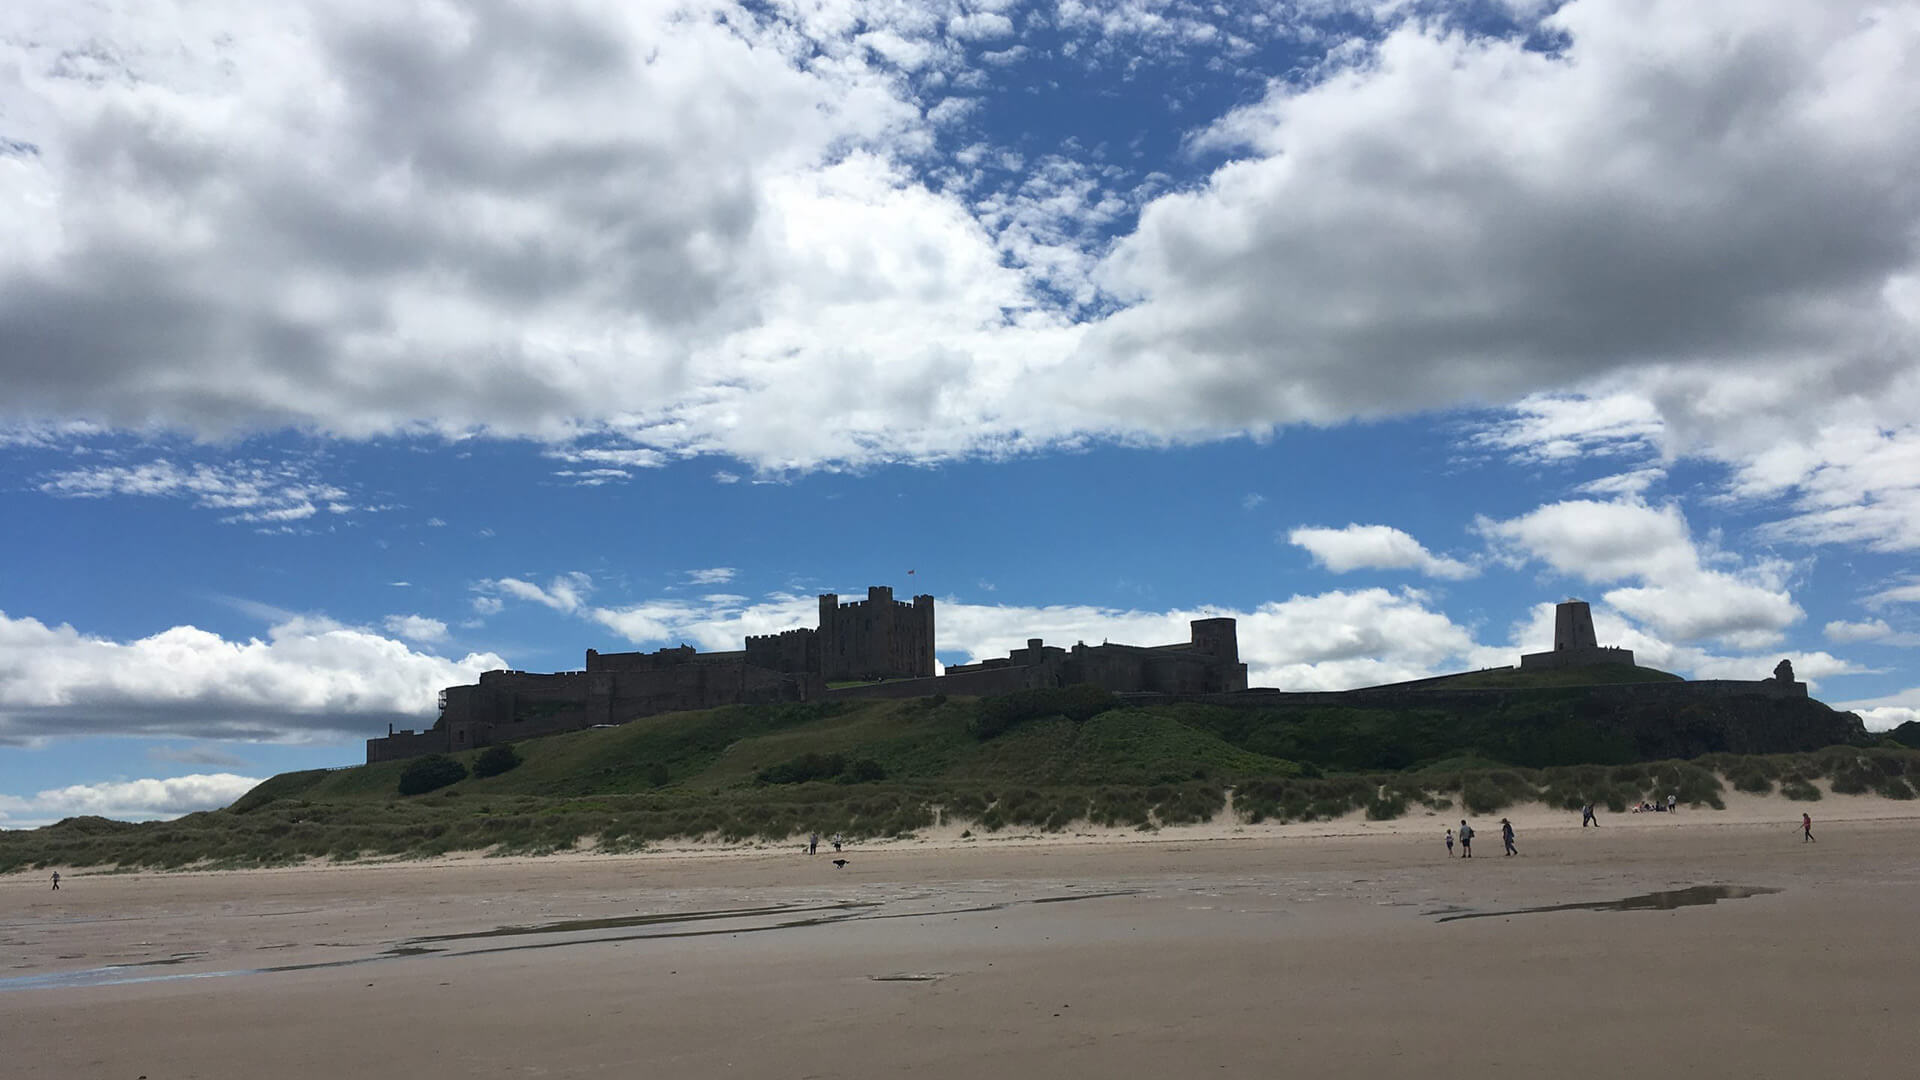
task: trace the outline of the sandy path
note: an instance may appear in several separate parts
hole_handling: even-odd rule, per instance
[[[1899,1013],[1920,980],[1910,915],[1920,875],[1920,825],[1902,804],[1816,802],[1818,844],[1800,844],[1789,823],[1801,806],[1769,798],[1714,814],[1613,818],[1599,831],[1570,828],[1566,815],[1520,815],[1522,858],[1500,859],[1491,821],[1475,861],[1444,859],[1425,819],[1331,836],[1279,831],[1208,841],[1202,832],[1144,842],[1013,843],[853,849],[846,870],[784,851],[207,874],[78,876],[56,896],[21,875],[0,879],[0,1037],[8,1077],[827,1076],[1363,1075],[1420,1077],[1905,1075],[1920,1056],[1920,1037]],[[1781,890],[1677,910],[1514,912],[1716,884]],[[490,932],[596,919],[596,925],[497,935]],[[213,973],[345,962],[255,975]],[[381,959],[401,946],[440,951]]]

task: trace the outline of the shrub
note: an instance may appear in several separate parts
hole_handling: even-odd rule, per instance
[[[468,770],[464,765],[444,755],[435,754],[415,759],[400,774],[398,789],[402,796],[417,795],[437,790],[467,778]]]
[[[1462,800],[1465,808],[1475,814],[1490,814],[1508,806],[1511,800],[1506,791],[1500,786],[1483,777],[1469,780],[1464,787]]]
[[[1916,794],[1912,786],[1902,777],[1885,777],[1875,788],[1876,792],[1884,797],[1899,800],[1911,800],[1915,798]]]
[[[1403,815],[1407,807],[1407,800],[1402,793],[1395,791],[1383,791],[1381,795],[1370,801],[1366,807],[1366,817],[1370,820],[1393,820]]]
[[[1059,714],[1080,723],[1117,706],[1114,694],[1096,686],[1081,684],[1063,688],[1043,688],[1020,691],[1003,696],[984,699],[979,703],[979,712],[968,723],[969,732],[982,741],[990,739],[1025,721]]]
[[[1782,782],[1780,788],[1781,794],[1790,800],[1801,801],[1819,801],[1822,796],[1820,790],[1805,779],[1789,779]]]
[[[822,754],[810,752],[788,761],[762,770],[756,776],[756,781],[761,784],[794,784],[816,781],[832,780],[847,770],[847,762],[844,756],[839,754]]]
[[[862,758],[854,761],[849,765],[842,779],[847,782],[856,783],[878,782],[886,778],[885,770],[878,761],[870,758]]]
[[[671,780],[671,772],[666,763],[657,761],[648,766],[646,773],[647,782],[651,787],[658,788],[666,786]]]
[[[523,759],[511,744],[499,744],[488,747],[479,754],[474,763],[472,771],[475,777],[484,778],[498,775],[511,770],[521,764]]]

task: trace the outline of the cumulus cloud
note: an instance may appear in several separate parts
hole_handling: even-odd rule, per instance
[[[1905,177],[1920,171],[1920,122],[1908,108],[1920,18],[1907,8],[1858,2],[1640,0],[1515,6],[1511,37],[1478,37],[1416,5],[1354,5],[1367,25],[1334,29],[1195,5],[1068,5],[1050,14],[1081,62],[1148,59],[1202,46],[1231,57],[1255,24],[1326,51],[1191,141],[1232,161],[1141,206],[1087,161],[1041,157],[1013,190],[971,199],[961,178],[1007,148],[940,154],[935,104],[914,89],[991,83],[1025,45],[973,56],[970,43],[1015,29],[998,8],[971,4],[740,6],[714,0],[635,6],[208,3],[149,20],[100,5],[11,5],[0,19],[0,71],[10,72],[8,184],[0,187],[0,321],[10,328],[4,412],[23,423],[169,424],[203,434],[293,426],[356,436],[392,431],[495,432],[636,456],[571,471],[604,481],[650,454],[727,453],[766,470],[1028,450],[1085,438],[1200,439],[1288,424],[1525,399],[1528,421],[1492,442],[1545,460],[1644,445],[1657,418],[1674,447],[1746,466],[1779,441],[1814,451],[1781,488],[1807,504],[1785,535],[1891,544],[1914,530],[1912,487],[1893,478],[1915,439],[1916,210]],[[1858,431],[1892,431],[1893,451],[1776,437],[1853,412]]]
[[[1157,199],[1102,269],[1101,281],[1134,303],[1092,332],[1084,350],[1100,375],[1089,387],[1093,406],[1131,417],[1150,400],[1168,427],[1331,419],[1530,394],[1632,369],[1770,372],[1818,359],[1885,388],[1910,362],[1915,321],[1893,291],[1915,270],[1914,207],[1901,177],[1920,165],[1920,120],[1881,120],[1883,105],[1912,95],[1910,59],[1920,28],[1914,12],[1863,4],[1698,4],[1681,0],[1575,1],[1544,17],[1536,30],[1563,38],[1564,49],[1534,52],[1520,39],[1478,40],[1437,21],[1408,20],[1316,82],[1275,81],[1265,99],[1222,118],[1200,142],[1239,155],[1198,190]],[[1644,411],[1624,431],[1644,431]]]
[[[419,642],[437,642],[447,639],[447,627],[446,622],[415,614],[389,615],[382,622],[387,631],[400,637]]]
[[[1294,529],[1287,535],[1288,543],[1307,550],[1318,564],[1335,573],[1344,573],[1361,569],[1406,569],[1435,577],[1458,580],[1475,576],[1479,570],[1465,562],[1433,554],[1408,533],[1390,526],[1350,524],[1344,528],[1304,527]]]
[[[700,585],[715,584],[722,584],[732,581],[738,572],[734,567],[716,567],[712,568],[691,570],[687,572],[687,579],[690,584]]]
[[[1775,560],[1757,560],[1733,572],[1707,566],[1678,505],[1651,506],[1636,500],[1605,502],[1571,500],[1546,505],[1519,517],[1503,521],[1480,519],[1476,528],[1516,565],[1538,560],[1565,575],[1593,583],[1640,582],[1605,592],[1604,602],[1681,642],[1718,638],[1738,648],[1763,648],[1779,640],[1780,632],[1805,615],[1785,587],[1791,565]],[[1727,561],[1725,557],[1709,551],[1714,560]]]
[[[231,640],[191,626],[177,626],[145,638],[120,642],[0,612],[0,743],[80,735],[131,734],[273,741],[300,741],[365,735],[384,722],[432,716],[439,688],[474,681],[481,671],[508,666],[493,653],[473,653],[455,661],[419,651],[370,631],[303,617],[272,626],[265,639]]]
[[[1887,731],[1911,721],[1920,721],[1920,687],[1910,687],[1891,694],[1875,698],[1843,702],[1834,707],[1858,713],[1870,731]]]
[[[259,783],[262,779],[226,773],[198,774],[159,779],[102,782],[45,790],[30,796],[0,795],[0,828],[35,828],[71,816],[92,815],[128,821],[172,819],[188,813],[222,808]]]

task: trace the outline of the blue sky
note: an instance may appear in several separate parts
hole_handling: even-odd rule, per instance
[[[434,691],[491,667],[569,669],[591,648],[736,647],[741,636],[809,624],[816,592],[933,592],[943,662],[997,655],[1028,638],[1168,642],[1199,614],[1235,614],[1255,684],[1322,690],[1504,663],[1548,642],[1553,601],[1589,599],[1603,639],[1691,677],[1763,677],[1785,656],[1820,695],[1885,728],[1920,716],[1920,428],[1919,118],[1913,115],[1920,17],[1867,4],[1535,3],[671,3],[636,12],[563,4],[118,5],[12,4],[0,17],[0,587],[0,828],[87,812],[150,818],[220,804],[274,771],[358,761],[367,735],[431,722]]]

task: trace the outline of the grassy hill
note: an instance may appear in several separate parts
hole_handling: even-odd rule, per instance
[[[34,831],[0,832],[0,871],[42,865],[247,866],[319,857],[422,856],[457,850],[542,852],[589,844],[620,851],[674,838],[783,839],[816,831],[862,837],[896,835],[951,821],[978,830],[1059,830],[1077,821],[1140,828],[1207,820],[1224,809],[1231,789],[1237,813],[1259,820],[1326,818],[1358,810],[1387,819],[1421,806],[1488,813],[1517,800],[1624,805],[1652,792],[1678,791],[1689,804],[1716,805],[1723,783],[1814,793],[1810,778],[1842,775],[1859,789],[1911,796],[1906,776],[1920,776],[1920,752],[1844,747],[1808,754],[1824,742],[1851,742],[1859,721],[1807,700],[1773,699],[1644,715],[1563,686],[1501,696],[1436,694],[1397,708],[1168,706],[1123,707],[1108,694],[1082,687],[981,700],[940,698],[734,707],[670,715],[516,743],[517,764],[495,776],[466,775],[485,751],[455,755],[457,780],[420,795],[400,795],[411,761],[283,774],[269,779],[224,810],[139,826],[84,817]],[[1758,732],[1796,753],[1773,757],[1646,761],[1726,751]]]

